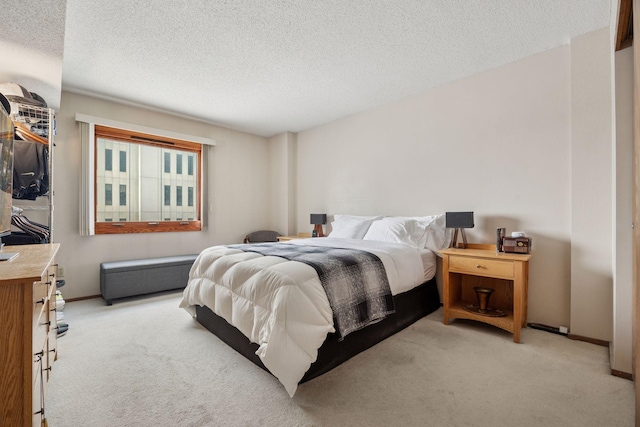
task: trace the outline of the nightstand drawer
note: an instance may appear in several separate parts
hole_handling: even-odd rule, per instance
[[[514,277],[514,266],[513,262],[478,258],[473,258],[462,256],[449,256],[449,271],[473,275],[510,279]]]

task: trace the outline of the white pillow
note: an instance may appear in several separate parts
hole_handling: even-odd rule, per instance
[[[426,241],[424,247],[435,252],[449,247],[452,237],[453,229],[446,229],[446,224],[445,213],[440,215],[436,215],[434,220],[430,223],[428,225],[426,229]]]
[[[371,240],[395,243],[403,243],[416,248],[423,248],[426,240],[425,233],[425,226],[412,219],[393,217],[387,217],[372,223],[363,240]]]
[[[428,229],[429,225],[433,223],[437,219],[438,215],[427,215],[429,216],[411,217],[401,217],[397,216],[392,218],[399,220],[412,220],[416,221],[417,225],[421,230],[423,234],[421,238],[417,242],[418,248],[425,248],[428,238]]]
[[[425,248],[436,252],[445,248],[449,247],[452,238],[453,230],[446,228],[446,221],[445,214],[441,214],[437,215],[431,215],[415,217],[389,217],[399,220],[413,220],[417,222],[419,227],[424,228],[424,234],[423,239],[418,242],[418,248]]]
[[[328,237],[337,238],[362,239],[373,222],[383,218],[380,216],[366,216],[340,215],[334,215],[334,221],[331,223],[332,229]]]
[[[391,218],[395,218],[401,220],[414,220],[426,228],[426,227],[434,221],[440,216],[438,215],[430,215],[426,216],[422,216],[406,217],[401,216],[389,217]]]
[[[370,220],[373,221],[378,220],[384,218],[381,216],[362,216],[343,214],[335,214],[334,217],[334,221],[347,221],[351,220],[356,221],[366,221]]]

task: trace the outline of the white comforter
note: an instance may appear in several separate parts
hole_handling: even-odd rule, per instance
[[[334,332],[332,311],[316,271],[307,264],[221,246],[215,246],[203,250],[194,263],[180,306],[195,315],[195,305],[206,306],[237,328],[253,342],[260,346],[256,353],[270,372],[281,381],[290,396],[294,395],[299,382],[316,358],[318,349],[324,341],[328,333]],[[424,268],[421,252],[409,246],[402,244],[347,239],[318,238],[293,240],[288,244],[325,246],[366,250],[378,256],[382,261],[389,279],[390,288],[394,295],[411,289],[434,276],[426,277],[432,271]]]

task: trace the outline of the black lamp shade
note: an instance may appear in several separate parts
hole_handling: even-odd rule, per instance
[[[473,212],[446,212],[445,216],[446,224],[446,228],[474,228],[474,221]]]
[[[327,215],[325,214],[310,214],[310,224],[326,224],[327,220]]]

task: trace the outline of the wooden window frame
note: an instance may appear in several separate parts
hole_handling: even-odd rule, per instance
[[[196,155],[196,159],[198,166],[196,180],[199,191],[195,192],[196,213],[198,217],[193,220],[167,221],[161,218],[156,221],[125,221],[99,222],[97,212],[97,200],[94,204],[95,234],[123,234],[134,233],[167,232],[202,231],[202,199],[203,153],[202,144],[171,138],[99,125],[95,125],[94,146],[97,151],[98,138],[104,138],[128,143],[146,145],[162,148],[169,148],[192,152]],[[164,203],[164,186],[158,191],[162,203]],[[94,160],[94,179],[98,169],[96,156]],[[98,194],[97,189],[97,179],[95,179],[94,188],[94,194]],[[162,169],[164,172],[164,156],[162,156]]]

